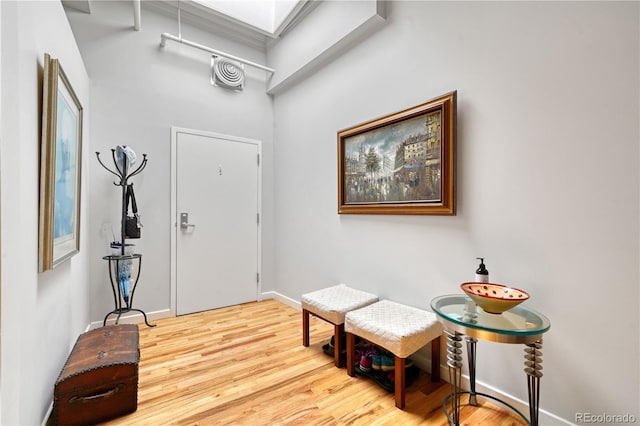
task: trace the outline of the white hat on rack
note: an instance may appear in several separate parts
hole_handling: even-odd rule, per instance
[[[122,145],[118,145],[116,148],[117,167],[122,171],[124,170],[124,161],[126,158],[126,166],[127,170],[131,170],[131,169],[135,164],[137,156],[134,150],[130,146]]]

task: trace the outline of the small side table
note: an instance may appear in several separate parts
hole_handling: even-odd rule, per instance
[[[431,307],[443,325],[447,339],[447,362],[452,392],[443,402],[443,409],[451,425],[460,426],[460,394],[469,393],[469,405],[477,405],[477,395],[494,400],[510,408],[532,426],[538,426],[538,419],[540,388],[540,379],[542,375],[542,335],[550,329],[550,322],[544,315],[520,305],[500,314],[487,314],[466,295],[444,295],[431,300]],[[527,375],[529,406],[529,419],[513,406],[499,399],[487,394],[476,392],[475,387],[476,357],[476,344],[478,339],[486,340],[500,343],[525,344],[525,371]],[[461,392],[462,346],[462,338],[464,334],[466,342],[470,381],[470,392]],[[451,399],[451,415],[447,407],[447,401]]]

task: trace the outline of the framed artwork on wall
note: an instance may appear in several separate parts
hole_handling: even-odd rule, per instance
[[[338,214],[393,214],[416,215],[455,215],[455,152],[456,130],[456,90],[414,107],[343,130],[338,133]]]
[[[83,109],[59,61],[45,53],[44,66],[42,107],[42,132],[40,156],[39,240],[39,271],[42,272],[53,268],[79,252],[82,127]]]

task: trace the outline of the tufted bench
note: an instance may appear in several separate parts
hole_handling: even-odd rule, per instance
[[[334,325],[334,362],[337,368],[341,365],[339,357],[342,349],[341,337],[344,333],[345,314],[350,311],[361,308],[377,301],[378,297],[373,294],[350,288],[344,284],[334,286],[301,295],[302,315],[303,345],[308,348],[309,344],[309,318],[310,314],[322,319]]]
[[[360,309],[348,312],[345,317],[345,328],[347,339],[347,373],[353,377],[355,373],[355,336],[361,337],[389,351],[395,355],[395,406],[403,410],[405,406],[405,359],[418,350],[431,342],[432,346],[431,357],[431,377],[434,382],[439,381],[440,347],[440,337],[443,331],[442,326],[433,313],[387,300],[383,300]]]

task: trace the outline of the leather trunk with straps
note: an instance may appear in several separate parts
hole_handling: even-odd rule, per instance
[[[136,411],[137,407],[138,374],[139,358],[139,338],[137,324],[122,324],[106,326],[86,332],[79,336],[72,351],[55,384],[54,393],[53,423],[60,425],[89,425]]]

